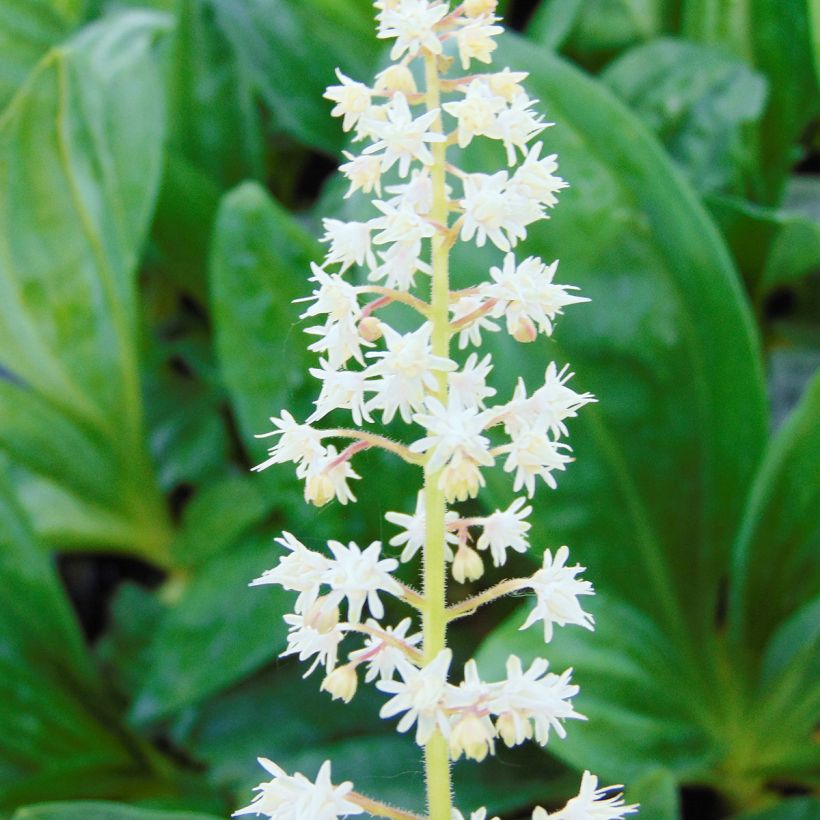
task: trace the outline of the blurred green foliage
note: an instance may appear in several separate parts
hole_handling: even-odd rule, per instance
[[[350,211],[332,175],[318,204],[319,184],[340,157],[344,137],[321,94],[336,68],[366,82],[383,59],[365,0],[0,0],[0,576],[7,593],[0,620],[0,815],[18,820],[207,820],[248,801],[260,754],[311,774],[330,755],[337,776],[410,808],[421,808],[421,773],[415,746],[376,718],[377,698],[363,691],[348,708],[330,701],[292,665],[275,661],[285,639],[280,618],[291,602],[271,588],[251,594],[245,584],[277,559],[271,537],[287,527],[314,544],[330,536],[381,538],[384,510],[410,508],[414,494],[390,461],[364,454],[361,504],[308,511],[288,470],[247,475],[263,452],[253,438],[283,406],[305,415],[313,394],[305,374],[311,362],[291,299],[304,294],[320,216]],[[495,355],[517,364],[498,373],[503,396],[519,372],[532,384],[551,360],[571,362],[579,385],[600,398],[572,427],[577,463],[534,507],[534,544],[571,544],[598,589],[596,633],[562,632],[548,650],[554,666],[574,665],[588,722],[548,748],[507,750],[492,764],[455,766],[458,801],[512,814],[534,803],[558,804],[574,789],[577,768],[592,767],[607,781],[625,782],[647,819],[734,817],[787,820],[820,816],[818,801],[800,794],[819,789],[820,625],[820,378],[814,377],[786,424],[771,435],[764,376],[770,351],[820,357],[820,184],[816,149],[820,16],[811,0],[546,0],[503,4],[525,33],[504,35],[499,60],[530,73],[528,87],[557,125],[546,136],[571,184],[551,222],[532,232],[524,251],[562,260],[563,280],[579,284],[593,302],[563,319],[556,339],[524,349],[494,337]],[[51,559],[82,554],[136,558],[162,572],[160,585],[120,584],[93,644],[82,634]],[[460,653],[476,651],[487,672],[513,649],[524,656],[540,651],[509,601],[454,640]],[[466,286],[487,266],[478,253],[464,250],[453,267]],[[482,503],[507,503],[509,485],[496,474]],[[691,787],[710,790],[716,805],[693,803]]]

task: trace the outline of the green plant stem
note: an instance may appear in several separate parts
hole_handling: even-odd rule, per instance
[[[424,492],[426,521],[426,534],[423,555],[423,587],[425,602],[423,617],[423,650],[425,663],[430,663],[446,646],[446,596],[445,521],[446,507],[444,493],[439,487],[440,471],[432,472],[425,468]],[[449,321],[449,248],[445,235],[438,232],[432,238],[432,275],[430,320],[432,324],[432,350],[434,355],[447,357],[449,353],[450,332]],[[449,750],[445,738],[437,729],[425,748],[425,766],[429,820],[451,820],[451,792]],[[432,221],[446,225],[448,220],[448,203],[445,186],[446,164],[446,147],[444,143],[435,143],[432,149],[434,161],[430,170],[433,192]],[[428,110],[438,109],[440,105],[440,81],[435,55],[425,55],[426,103]],[[446,373],[439,371],[437,397],[446,406],[448,390]],[[441,117],[434,124],[433,129],[442,133]]]
[[[369,814],[376,817],[390,818],[390,820],[424,820],[420,815],[390,806],[379,801],[374,800],[358,793],[352,792],[347,798],[352,802],[357,804]]]

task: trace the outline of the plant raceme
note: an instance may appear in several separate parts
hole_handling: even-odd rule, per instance
[[[339,83],[326,90],[345,131],[368,144],[359,155],[347,154],[341,169],[350,184],[347,195],[374,195],[372,218],[362,222],[325,219],[326,258],[312,269],[313,292],[301,317],[318,323],[307,328],[320,365],[310,371],[322,384],[313,414],[302,423],[285,411],[273,419],[275,443],[256,471],[291,461],[304,484],[307,503],[355,502],[349,482],[360,478],[351,462],[364,449],[380,447],[422,472],[423,483],[414,512],[388,512],[385,519],[400,530],[388,543],[401,551],[399,558],[384,557],[380,541],[366,547],[329,540],[328,553],[311,550],[290,532],[277,539],[286,554],[251,585],[277,584],[297,593],[285,653],[310,663],[306,676],[323,667],[322,689],[346,702],[356,694],[360,674],[387,696],[380,717],[398,718],[397,731],[411,731],[424,751],[429,819],[464,818],[451,804],[450,761],[464,756],[480,762],[501,743],[511,747],[530,740],[546,746],[552,731],[564,738],[566,719],[584,719],[571,705],[579,689],[568,670],[556,674],[542,658],[525,668],[515,654],[508,657],[504,680],[484,682],[475,660],[467,660],[460,683],[450,683],[452,653],[445,643],[448,624],[509,593],[531,590],[535,602],[521,629],[541,623],[548,643],[556,626],[594,627],[579,599],[594,592],[564,546],[544,552],[543,566],[530,577],[505,579],[468,599],[447,606],[446,573],[462,584],[484,575],[484,552],[497,568],[505,565],[508,551],[528,550],[530,502],[539,479],[551,487],[571,461],[566,422],[594,397],[568,387],[572,374],[549,363],[543,384],[530,393],[521,378],[508,401],[492,405],[492,357],[468,350],[481,344],[483,332],[506,332],[523,344],[552,333],[556,318],[570,305],[586,301],[572,286],[554,283],[558,263],[516,256],[514,249],[532,223],[545,219],[567,183],[558,176],[556,155],[542,156],[543,142],[532,143],[548,126],[523,88],[526,72],[471,72],[474,63],[489,64],[500,28],[493,0],[468,0],[454,8],[436,0],[382,0],[376,2],[379,37],[392,40],[391,63],[369,87],[338,72]],[[354,792],[351,782],[333,786],[328,760],[314,782],[260,758],[272,779],[259,785],[255,801],[235,814],[325,820],[367,813],[392,819],[418,816]],[[599,789],[597,777],[585,771],[578,795],[555,813],[536,807],[532,819],[622,818],[637,811],[612,787]],[[448,254],[457,241],[497,247],[500,259],[485,279],[463,290],[450,290]],[[499,462],[512,477],[514,491],[527,494],[486,516],[463,515],[452,506],[476,497],[486,482],[481,471]],[[490,173],[466,172],[447,160],[448,148],[466,149],[475,137],[500,141],[506,166]],[[395,303],[418,318],[418,327],[403,333],[387,323],[380,311]],[[399,417],[415,440],[406,445],[365,426]],[[400,582],[392,573],[421,553],[421,593]],[[394,625],[385,623],[384,595],[403,601],[414,613]],[[355,428],[316,427],[323,418],[337,410],[349,410]],[[367,270],[367,285],[356,284],[344,276],[353,266]],[[340,663],[341,643],[355,636],[362,642]],[[486,809],[477,809],[470,820],[486,820]],[[349,442],[342,450],[328,441]]]

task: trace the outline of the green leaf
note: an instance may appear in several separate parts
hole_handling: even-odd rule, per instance
[[[671,773],[664,769],[658,769],[647,774],[628,785],[625,793],[626,803],[639,803],[641,816],[650,820],[679,820],[681,813],[677,784]]]
[[[789,171],[799,156],[795,146],[805,127],[820,109],[820,98],[813,69],[808,6],[806,2],[777,3],[770,0],[744,0],[727,4],[721,0],[686,0],[682,9],[682,34],[689,39],[720,47],[744,60],[767,77],[769,93],[765,114],[759,129],[759,164],[762,182],[752,198],[762,204],[774,205],[778,203]]]
[[[219,820],[215,815],[196,813],[145,809],[116,803],[100,801],[91,801],[87,802],[54,803],[30,806],[18,810],[13,816],[12,820],[92,820],[153,820]]]
[[[537,7],[527,27],[527,35],[545,47],[557,49],[564,43],[576,24],[585,0],[544,0]]]
[[[292,595],[275,586],[248,589],[249,582],[275,564],[279,551],[269,535],[250,535],[243,538],[231,548],[223,550],[200,568],[185,589],[178,603],[170,609],[157,628],[148,651],[149,671],[131,709],[132,719],[139,723],[149,723],[168,716],[202,700],[250,674],[281,651],[285,647],[286,629],[281,617],[292,608]]]
[[[40,59],[48,50],[66,37],[80,22],[84,13],[85,0],[6,0],[0,7],[0,111],[7,105],[17,90]]]
[[[603,80],[640,118],[659,138],[671,155],[680,165],[695,188],[703,193],[715,191],[745,191],[747,175],[756,173],[756,151],[750,126],[760,120],[766,100],[766,80],[743,62],[715,48],[663,37],[632,48],[608,66],[602,75]]]
[[[48,53],[0,119],[0,365],[13,375],[14,391],[4,385],[1,402],[25,441],[39,435],[35,424],[50,418],[79,448],[82,464],[67,464],[67,445],[40,433],[39,452],[4,442],[27,472],[30,491],[22,497],[34,513],[41,481],[82,509],[86,497],[92,502],[74,521],[88,520],[87,545],[133,549],[162,562],[167,520],[145,450],[138,360],[135,270],[155,201],[161,168],[164,115],[160,80],[152,54],[152,44],[167,25],[166,16],[132,11],[89,27]],[[119,540],[99,542],[100,527],[93,526],[98,504],[107,518],[119,520]],[[59,522],[47,535],[60,541]],[[68,524],[66,536],[83,538]]]
[[[568,309],[549,344],[518,345],[501,333],[489,337],[497,361],[516,360],[516,368],[495,368],[500,401],[512,393],[514,375],[521,373],[530,391],[539,386],[549,360],[571,363],[576,390],[592,390],[600,400],[571,423],[571,442],[578,461],[559,477],[557,491],[540,490],[533,514],[534,540],[548,546],[570,545],[597,585],[653,616],[682,646],[711,631],[720,577],[724,572],[747,488],[767,433],[758,339],[724,244],[690,188],[675,171],[654,139],[603,87],[558,58],[510,36],[499,48],[502,62],[530,71],[528,85],[558,125],[549,131],[546,151],[559,153],[562,175],[572,183],[551,219],[534,230],[519,253],[563,260],[556,280],[578,285],[591,302]],[[487,251],[453,262],[457,287],[474,283],[494,261]],[[509,476],[490,475],[493,504],[509,503]],[[486,156],[474,166],[489,167],[498,158]]]
[[[332,155],[339,154],[345,138],[337,122],[330,117],[331,104],[322,98],[325,88],[338,82],[334,73],[336,66],[352,78],[367,82],[372,77],[382,45],[373,37],[372,5],[364,0],[305,0],[295,3],[284,0],[211,0],[221,27],[232,44],[243,71],[276,118],[275,127],[310,146]]]
[[[803,399],[773,440],[755,478],[733,552],[733,569],[736,583],[731,587],[730,622],[734,641],[746,647],[759,649],[786,618],[817,595],[820,588],[820,567],[816,559],[820,538],[820,521],[816,514],[820,506],[820,474],[817,467],[820,462],[820,375],[816,375],[807,389]]]
[[[51,563],[14,499],[5,475],[0,474],[0,580],[4,589],[12,590],[0,612],[0,722],[4,729],[0,742],[0,811],[36,799],[100,795],[100,790],[120,791],[127,780],[147,790],[156,787],[146,755],[139,742],[122,728],[116,711],[93,666]]]
[[[815,820],[820,814],[820,799],[808,796],[794,798],[781,801],[769,808],[737,815],[735,820]]]

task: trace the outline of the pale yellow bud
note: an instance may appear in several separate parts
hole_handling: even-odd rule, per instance
[[[314,603],[305,615],[304,620],[306,625],[323,634],[327,634],[336,628],[340,619],[340,615],[338,606],[329,600],[327,596],[321,596]]]
[[[456,761],[462,754],[479,762],[484,760],[493,747],[493,737],[489,728],[492,724],[487,720],[483,720],[474,714],[468,714],[461,719],[452,730],[449,739],[450,757]]]
[[[517,729],[517,724],[515,718],[511,713],[507,712],[498,717],[495,724],[497,732],[507,746],[512,747],[524,741],[518,736]],[[526,740],[532,737],[532,724],[527,719],[524,730]]]
[[[484,485],[484,480],[477,464],[466,457],[456,463],[451,463],[444,467],[441,474],[439,486],[443,491],[448,502],[463,501],[478,495],[480,487]]]
[[[514,326],[512,334],[514,339],[519,342],[528,343],[535,341],[537,337],[537,330],[533,322],[527,317],[520,317]]]
[[[348,663],[335,669],[326,676],[321,685],[321,690],[328,692],[334,700],[339,699],[346,703],[351,701],[355,694],[357,689],[358,680],[356,670],[353,664]]]
[[[484,14],[494,13],[498,5],[497,0],[465,0],[464,5],[465,14],[469,17],[478,17]]]
[[[375,316],[368,316],[359,323],[358,328],[359,335],[366,341],[373,342],[381,338],[383,334],[381,322]]]
[[[460,583],[467,581],[473,581],[478,579],[484,574],[484,567],[482,559],[478,552],[469,547],[463,545],[459,547],[453,562],[452,571],[454,579]]]
[[[333,484],[326,474],[323,473],[318,475],[312,476],[306,480],[304,496],[307,503],[313,504],[318,507],[323,506],[332,500],[335,496],[335,490]]]
[[[393,92],[401,92],[408,95],[417,93],[417,86],[411,70],[406,66],[399,64],[389,66],[389,67],[377,75],[375,85],[376,91]]]

